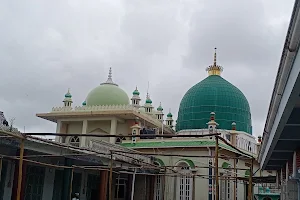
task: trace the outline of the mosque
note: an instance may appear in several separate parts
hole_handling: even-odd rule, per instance
[[[154,200],[168,199],[180,200],[203,199],[214,200],[214,169],[210,166],[214,166],[214,152],[216,143],[214,138],[204,137],[194,137],[194,135],[201,135],[211,133],[220,133],[222,138],[246,154],[257,157],[262,138],[258,136],[258,141],[252,134],[252,127],[250,107],[247,99],[241,91],[221,76],[223,69],[217,62],[217,56],[215,51],[213,64],[206,68],[208,77],[196,84],[187,91],[181,101],[176,124],[171,112],[165,113],[161,104],[155,109],[148,93],[143,103],[138,88],[133,91],[131,99],[112,79],[112,70],[110,69],[107,81],[102,83],[90,91],[81,106],[73,106],[72,96],[69,90],[65,95],[62,107],[54,107],[51,112],[37,114],[38,117],[57,123],[57,133],[80,133],[85,134],[89,133],[123,135],[117,138],[111,137],[106,138],[66,136],[56,136],[55,141],[79,147],[92,147],[101,140],[146,153],[161,154],[155,157],[155,164],[162,167],[172,166],[181,175],[172,175],[172,171],[164,171],[170,176],[155,176],[155,187],[153,196]],[[225,143],[220,142],[219,162],[220,184],[220,199],[229,200],[240,200],[247,199],[248,186],[247,179],[250,173],[251,161],[243,159],[242,154]],[[258,161],[254,161],[254,177],[278,177],[275,171],[260,171]],[[265,193],[267,197],[270,190],[267,186],[255,184],[253,193]],[[165,134],[172,135],[193,135],[193,137],[178,138],[178,137],[167,138],[150,136],[154,134],[161,135]],[[127,190],[123,190],[118,199],[125,199]],[[279,199],[279,194],[272,193],[270,199]],[[122,185],[128,181],[128,177],[124,175]],[[142,133],[144,137],[133,137]],[[230,159],[230,157],[241,157],[241,159]],[[175,156],[164,156],[163,154],[172,154]],[[187,156],[183,157],[177,156],[178,154]]]

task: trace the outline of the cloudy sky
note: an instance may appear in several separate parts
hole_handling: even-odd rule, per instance
[[[67,89],[71,87],[74,103],[80,106],[90,90],[106,80],[109,66],[113,68],[113,78],[130,96],[136,85],[141,92],[141,96],[145,98],[148,81],[150,82],[150,94],[155,106],[161,101],[165,110],[171,109],[176,117],[181,98],[189,88],[207,76],[205,68],[212,63],[214,47],[218,47],[218,63],[224,67],[223,77],[241,89],[249,100],[253,118],[253,131],[256,136],[262,133],[277,70],[293,6],[294,0],[168,0],[65,0],[31,0],[21,1],[1,0],[0,9],[0,50],[1,84],[0,108],[8,119],[15,117],[15,123],[20,130],[26,127],[26,132],[46,131],[55,132],[55,124],[36,118],[35,113],[49,112],[53,106],[60,106]]]

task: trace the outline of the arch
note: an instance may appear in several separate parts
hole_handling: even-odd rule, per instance
[[[231,167],[231,164],[227,163],[228,162],[224,162],[223,161],[222,168],[226,169]]]
[[[195,169],[195,165],[193,161],[188,159],[182,159],[180,160],[174,165],[178,166],[182,166],[182,164],[185,164],[192,169]]]
[[[73,146],[79,147],[80,145],[80,138],[77,136],[72,136],[71,138],[70,136],[69,143],[72,147]]]
[[[160,167],[165,166],[164,162],[160,159],[158,158],[154,158],[154,163],[157,163]]]

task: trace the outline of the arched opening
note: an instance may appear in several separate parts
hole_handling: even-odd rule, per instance
[[[154,171],[156,172],[154,173],[158,173],[157,174],[155,177],[154,196],[154,200],[162,200],[163,194],[163,180],[161,175],[158,174],[161,172],[161,168],[159,171],[159,169]],[[154,165],[161,167],[165,166],[164,165],[164,162],[160,159],[159,158],[155,158]]]
[[[193,190],[193,183],[191,167],[188,162],[184,161],[179,161],[176,166],[176,170],[179,174],[177,180],[177,196],[177,200],[183,200],[181,199],[187,200],[191,200],[193,195],[192,196]]]
[[[75,136],[71,137],[69,142],[71,146],[79,147],[80,145],[80,140],[78,136]]]

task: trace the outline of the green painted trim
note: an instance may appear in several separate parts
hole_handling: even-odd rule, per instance
[[[154,162],[156,162],[161,166],[165,166],[164,162],[160,159],[158,158],[154,158]]]
[[[222,168],[226,169],[230,167],[230,164],[226,162],[223,162],[222,167]]]
[[[245,177],[249,177],[250,175],[250,170],[248,168],[245,172]]]
[[[193,161],[188,159],[182,159],[180,160],[176,163],[184,162],[188,164],[190,168],[191,167],[193,169],[195,169],[195,165]]]

